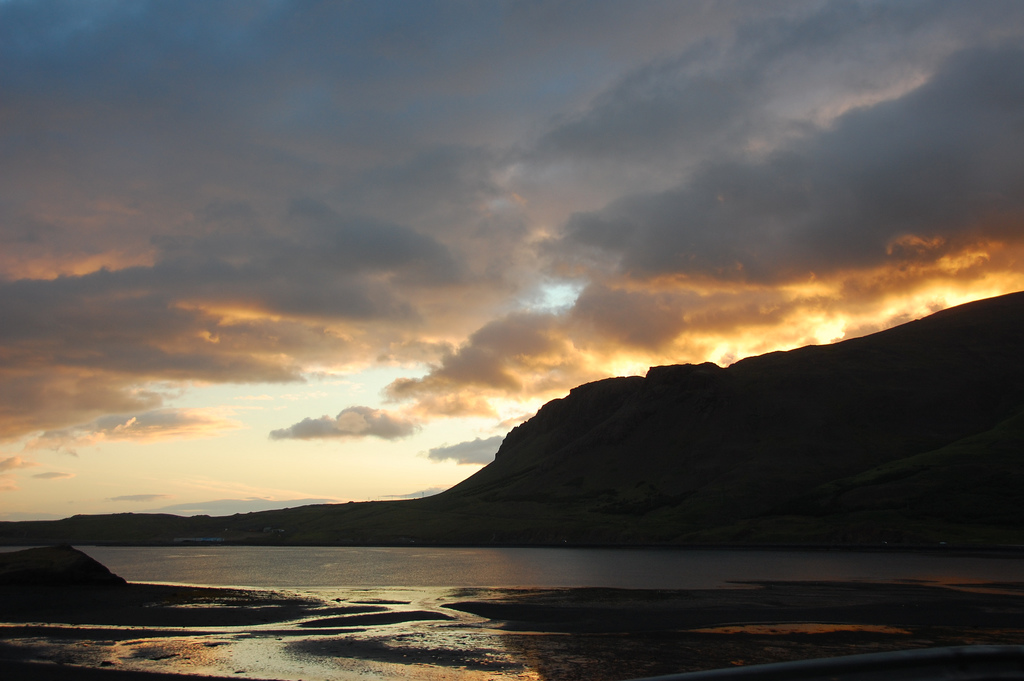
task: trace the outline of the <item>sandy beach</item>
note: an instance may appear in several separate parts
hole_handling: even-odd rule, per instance
[[[608,681],[734,666],[906,649],[975,644],[1024,644],[1024,584],[971,584],[953,588],[923,583],[803,582],[757,582],[707,590],[551,589],[360,589],[307,592],[133,584],[123,587],[4,587],[0,663],[5,679],[159,679],[165,673],[227,678],[298,679],[396,678],[413,679],[527,679]]]

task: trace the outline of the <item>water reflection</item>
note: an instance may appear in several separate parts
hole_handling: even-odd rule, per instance
[[[129,627],[78,618],[85,625],[0,625],[0,659],[24,659],[97,667],[267,679],[333,679],[492,680],[607,681],[729,665],[972,642],[1024,644],[1023,559],[904,553],[571,549],[282,548],[239,547],[83,547],[86,552],[132,582],[268,587],[314,603],[287,612],[273,594],[191,601],[165,607],[165,624],[135,622]],[[968,631],[954,619],[941,626],[898,619],[919,610],[937,617],[968,612],[972,625]],[[164,626],[184,608],[201,611],[205,620],[181,619],[191,626]],[[227,616],[243,606],[257,615],[245,621]],[[922,608],[891,609],[918,598]],[[937,584],[967,585],[956,590],[928,588]],[[485,613],[496,604],[506,609],[499,615]],[[762,586],[756,582],[790,582]]]
[[[0,625],[0,659],[16,659],[95,668],[263,679],[348,680],[371,678],[428,681],[457,678],[463,681],[537,678],[527,665],[511,656],[502,641],[503,632],[480,626],[484,619],[444,608],[450,597],[447,589],[405,589],[341,590],[306,590],[294,595],[319,602],[301,619],[241,627],[213,627],[148,630],[133,626],[79,626],[54,624]],[[361,621],[367,609],[386,617],[374,622]]]
[[[0,625],[0,659],[42,660],[57,664],[261,679],[353,681],[370,677],[385,680],[436,681],[454,679],[461,681],[610,681],[723,666],[976,642],[1006,644],[1024,644],[1024,589],[1019,583],[1013,596],[969,592],[912,584],[820,583],[809,584],[778,583],[747,589],[670,591],[587,588],[580,589],[400,588],[307,589],[291,592],[252,592],[245,608],[269,617],[265,624],[206,626],[208,597],[170,605],[175,613],[196,603],[191,626],[142,629],[137,622],[75,625],[43,624]],[[263,608],[263,604],[290,599],[303,604],[301,609]],[[922,612],[925,619],[909,620]]]
[[[785,580],[856,581],[892,581],[916,579],[938,583],[1016,581],[1024,571],[1024,557],[991,558],[934,553],[714,550],[499,548],[222,547],[85,547],[81,549],[129,581],[270,587],[446,586],[451,587],[594,587],[679,589],[722,588],[732,582]]]

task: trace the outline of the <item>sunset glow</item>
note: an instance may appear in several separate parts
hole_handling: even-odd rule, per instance
[[[507,431],[580,383],[668,364],[711,361],[724,366],[748,356],[863,336],[969,301],[1024,289],[1024,4],[1011,2],[783,2],[383,3],[133,2],[52,4],[11,0],[0,4],[0,342],[0,521],[126,511],[215,513],[309,503],[418,496],[448,488],[484,466]]]

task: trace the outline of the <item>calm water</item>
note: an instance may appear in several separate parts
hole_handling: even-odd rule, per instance
[[[646,652],[629,635],[602,639],[594,654],[581,652],[565,637],[503,630],[476,616],[446,607],[468,597],[463,587],[477,587],[471,598],[492,598],[486,587],[600,587],[678,589],[719,588],[732,581],[791,580],[876,581],[918,580],[942,584],[1024,581],[1024,557],[1002,558],[936,554],[802,551],[476,548],[423,548],[79,547],[129,581],[226,586],[269,587],[319,601],[324,609],[369,602],[384,603],[389,611],[438,612],[444,619],[343,627],[332,631],[304,628],[301,621],[242,627],[167,628],[150,632],[104,624],[103,631],[129,630],[120,635],[98,640],[92,628],[50,623],[20,634],[17,626],[0,624],[0,640],[25,659],[51,660],[87,667],[112,666],[119,669],[296,681],[533,681],[581,678],[578,668],[604,669],[607,646],[619,644],[617,658],[642,661]],[[642,664],[616,678],[644,676]]]
[[[866,581],[922,580],[941,584],[1024,580],[1024,557],[982,557],[939,554],[826,551],[792,551],[527,548],[484,548],[238,547],[78,547],[128,581],[287,588],[318,587],[592,587],[667,589],[716,588],[737,581],[785,580]]]

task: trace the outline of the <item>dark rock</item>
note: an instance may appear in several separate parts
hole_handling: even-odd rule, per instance
[[[61,545],[52,547],[41,547],[6,553],[0,553],[0,585],[125,585],[126,581],[86,554],[68,545]]]

